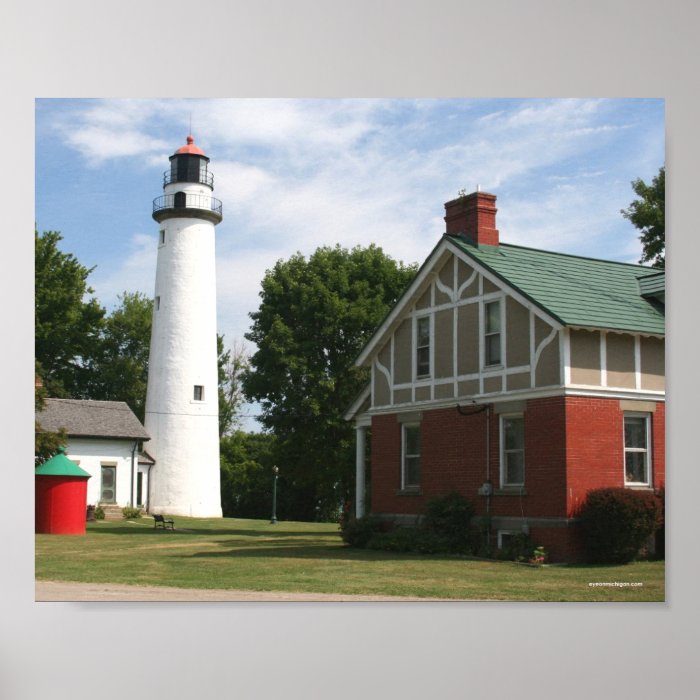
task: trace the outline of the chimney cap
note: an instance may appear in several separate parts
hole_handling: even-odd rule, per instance
[[[478,199],[482,199],[491,201],[495,201],[497,197],[495,194],[480,190],[475,191],[467,194],[465,190],[461,190],[455,198],[445,203],[445,207],[456,204],[471,202]]]

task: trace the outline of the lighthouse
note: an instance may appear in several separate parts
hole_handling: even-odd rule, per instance
[[[151,472],[149,508],[151,512],[198,517],[221,517],[218,416],[218,388],[215,261],[215,227],[222,219],[222,203],[213,196],[213,176],[209,169],[209,159],[189,134],[187,143],[170,156],[170,168],[163,175],[163,195],[153,201],[153,218],[159,224],[156,275],[145,418],[145,427],[150,436],[149,451],[156,460]]]

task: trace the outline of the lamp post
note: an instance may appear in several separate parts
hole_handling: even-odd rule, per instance
[[[271,524],[277,524],[276,507],[277,485],[278,476],[279,468],[275,465],[272,470],[274,475],[273,482],[273,492],[272,511]]]

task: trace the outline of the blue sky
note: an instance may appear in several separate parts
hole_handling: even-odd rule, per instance
[[[215,195],[223,201],[224,220],[217,228],[218,325],[229,345],[242,339],[249,326],[248,314],[258,308],[260,280],[276,261],[299,251],[308,255],[320,245],[380,245],[389,255],[405,262],[422,262],[444,231],[444,202],[478,186],[497,195],[498,225],[502,242],[636,263],[641,251],[636,229],[619,214],[635,198],[629,183],[638,176],[649,182],[664,162],[664,101],[660,99],[209,99],[40,99],[36,101],[36,221],[39,231],[58,230],[63,236],[62,247],[94,270],[89,279],[99,301],[109,309],[124,290],[153,294],[158,225],[151,219],[151,201],[162,193],[162,173],[168,166],[168,156],[184,143],[191,124],[196,143],[207,152],[215,178]]]

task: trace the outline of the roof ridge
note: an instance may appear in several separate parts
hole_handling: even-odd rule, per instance
[[[593,257],[564,252],[547,250],[514,244],[506,243],[501,243],[497,246],[489,246],[496,249],[503,247],[508,248],[512,248],[546,254],[547,255],[559,256],[609,264],[621,265],[647,271],[662,271],[655,268],[638,264]],[[448,236],[455,239],[464,245],[468,246],[471,244],[457,236]],[[479,246],[471,246],[478,250]]]

